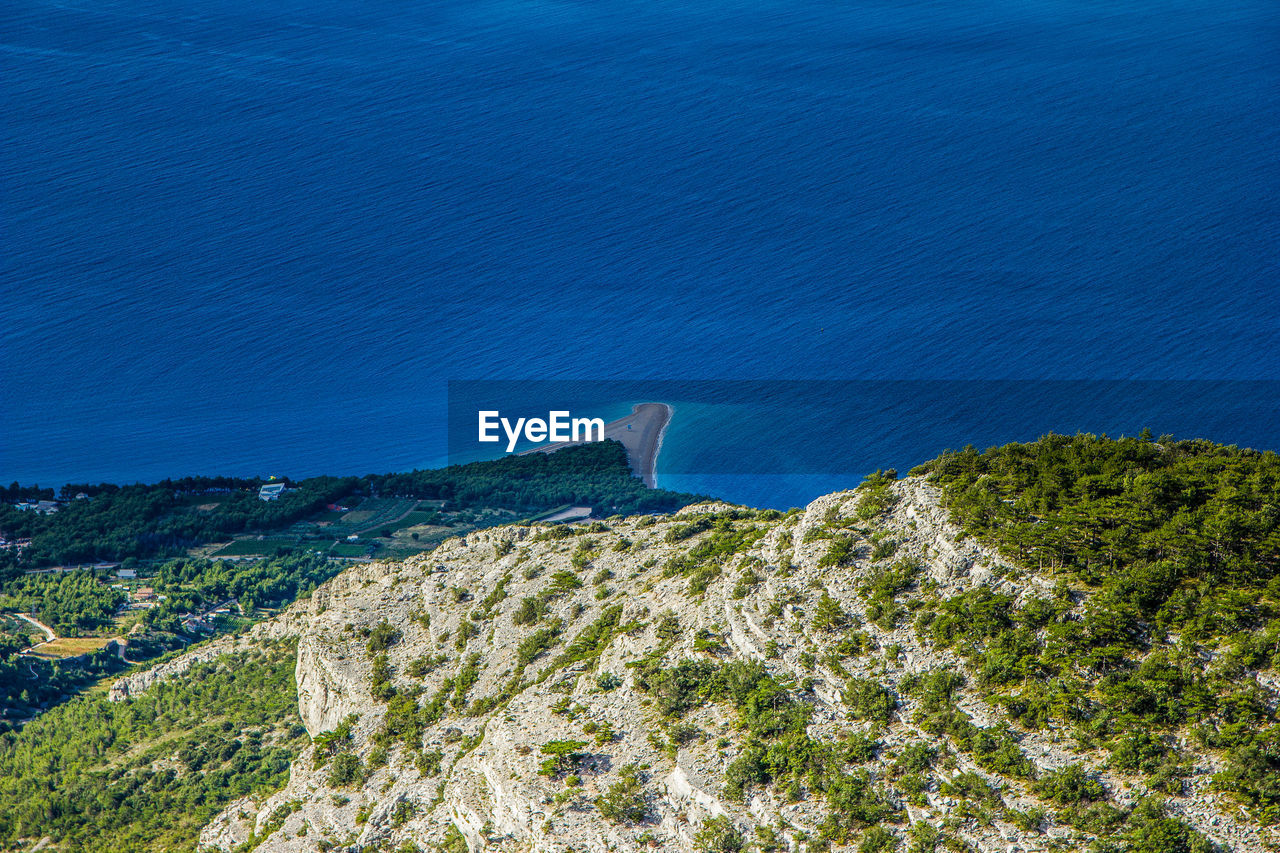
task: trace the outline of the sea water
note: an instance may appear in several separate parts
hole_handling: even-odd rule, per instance
[[[680,399],[663,447],[659,483],[780,507],[802,502],[879,466],[909,467],[946,447],[1029,439],[1047,429],[1170,433],[1280,448],[1274,379],[1279,378],[1280,16],[1272,0],[1123,2],[634,2],[245,2],[241,0],[11,0],[0,6],[0,309],[0,479],[28,482],[142,481],[196,473],[295,475],[401,470],[446,462],[448,380],[967,380],[908,394],[869,395],[861,407],[801,385],[811,405],[783,446],[769,426],[796,421],[793,393],[726,408]],[[1046,380],[1174,379],[1145,402]],[[774,447],[767,472],[711,463],[729,447],[740,461]],[[626,412],[628,400],[596,401],[601,417]],[[994,380],[1029,380],[992,399]],[[1199,387],[1184,380],[1261,380]]]

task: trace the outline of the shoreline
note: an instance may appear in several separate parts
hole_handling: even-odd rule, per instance
[[[675,410],[669,403],[647,402],[634,405],[631,414],[606,424],[604,430],[604,438],[618,440],[627,451],[629,465],[634,473],[650,488],[656,488],[656,464],[666,431]],[[582,441],[574,442],[557,442],[557,443],[524,451],[520,455],[535,453],[551,453],[566,447],[587,443]]]
[[[658,431],[654,448],[648,460],[649,464],[647,475],[642,478],[650,488],[656,488],[656,464],[661,451],[666,432],[674,416],[674,407],[666,403],[660,403],[666,408],[665,416]]]

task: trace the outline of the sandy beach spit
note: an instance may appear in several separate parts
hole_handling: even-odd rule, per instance
[[[626,449],[631,470],[650,488],[656,487],[656,464],[666,429],[675,410],[668,403],[648,402],[635,405],[630,415],[605,424],[604,438],[618,440]],[[585,442],[559,442],[528,450],[523,453],[550,453],[563,448]]]

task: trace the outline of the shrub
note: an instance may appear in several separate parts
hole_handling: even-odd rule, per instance
[[[391,822],[393,827],[400,827],[414,816],[417,811],[416,805],[410,801],[406,800],[402,800],[396,804],[391,813]]]
[[[549,610],[546,598],[541,597],[524,597],[512,617],[515,625],[526,625],[534,623],[543,617]]]
[[[896,702],[887,689],[873,680],[855,677],[850,679],[842,695],[845,702],[849,707],[851,715],[856,719],[876,721],[886,723],[890,721]]]
[[[1002,803],[1002,799],[998,789],[991,786],[983,776],[971,771],[959,774],[943,782],[940,788],[940,792],[948,796],[992,807],[999,807]]]
[[[694,839],[697,849],[706,853],[735,853],[744,849],[746,840],[730,818],[725,815],[704,820]]]
[[[409,747],[416,748],[420,745],[423,728],[423,723],[418,713],[419,709],[416,701],[403,693],[393,697],[389,702],[382,726],[377,738],[378,742],[384,744],[396,740],[401,740]]]
[[[517,666],[521,671],[539,656],[551,648],[555,643],[561,631],[560,621],[556,619],[553,624],[547,628],[535,632],[524,639],[517,648]]]
[[[367,644],[368,651],[372,654],[383,652],[400,640],[401,636],[401,631],[390,624],[387,620],[383,619],[371,630]]]
[[[761,581],[761,577],[749,568],[744,568],[732,592],[732,598],[741,600],[746,597]]]
[[[913,743],[902,750],[894,762],[894,771],[900,773],[916,773],[925,771],[931,767],[937,755],[937,749],[922,743]]]
[[[1040,797],[1062,806],[1073,806],[1107,799],[1107,791],[1100,781],[1088,775],[1080,764],[1070,764],[1056,771],[1046,773],[1032,785],[1032,789]]]
[[[322,732],[316,735],[313,741],[314,747],[315,763],[317,767],[322,766],[334,755],[350,750],[353,745],[352,728],[358,720],[358,715],[352,714],[346,717],[331,731]]]
[[[1138,802],[1129,816],[1125,830],[1118,840],[1122,842],[1125,853],[1218,853],[1221,849],[1184,822],[1166,815],[1160,803],[1152,798],[1145,798]]]
[[[460,626],[455,646],[459,650],[463,650],[471,638],[477,636],[481,633],[481,629],[475,622],[468,620],[464,620]]]
[[[858,488],[861,495],[856,512],[859,518],[866,521],[880,516],[898,500],[892,491],[891,485],[898,475],[894,468],[883,471],[877,471],[867,477]]]
[[[847,843],[854,831],[863,830],[897,816],[898,810],[878,791],[865,771],[856,771],[850,774],[839,774],[830,780],[827,788],[828,814],[820,826],[819,831],[822,838],[838,843]]]
[[[386,702],[393,698],[397,692],[391,681],[392,672],[388,657],[384,652],[374,658],[371,670],[371,695],[377,700]]]
[[[837,630],[846,626],[850,621],[848,616],[837,601],[824,590],[814,610],[813,625],[817,630]]]
[[[428,656],[416,658],[408,663],[405,670],[408,675],[415,678],[421,678],[428,674],[446,661],[447,657],[444,655]]]
[[[418,754],[415,761],[415,765],[421,774],[425,777],[429,778],[437,775],[441,772],[443,757],[443,753],[437,750]]]
[[[334,757],[331,763],[327,781],[330,787],[339,788],[356,786],[364,781],[364,768],[362,763],[356,755],[344,752]]]
[[[706,652],[712,654],[719,654],[727,650],[722,634],[704,628],[699,630],[695,635],[693,645],[695,650]]]
[[[667,531],[664,537],[666,542],[674,544],[692,537],[712,528],[713,522],[711,517],[704,515],[688,523],[675,525]]]
[[[1273,729],[1269,737],[1258,738],[1258,742],[1235,748],[1228,753],[1225,768],[1213,776],[1213,785],[1215,789],[1234,793],[1237,798],[1251,806],[1258,820],[1263,823],[1272,824],[1280,823],[1280,741]]]
[[[852,537],[846,534],[842,534],[833,538],[830,547],[818,563],[819,568],[830,568],[845,567],[851,564],[855,556],[854,541]]]
[[[555,572],[552,576],[552,581],[546,593],[553,596],[566,593],[584,587],[583,582],[579,576],[573,572],[568,570],[562,570]]]
[[[437,847],[438,853],[468,853],[469,848],[465,838],[460,832],[455,825],[450,824],[441,843]]]
[[[1010,808],[1005,811],[1010,822],[1025,832],[1041,832],[1047,818],[1046,812],[1042,809],[1033,807],[1025,811]]]
[[[602,817],[613,823],[635,824],[643,821],[647,815],[648,807],[643,794],[642,780],[639,769],[631,763],[621,768],[619,781],[607,789],[605,793],[596,798],[595,803]]]
[[[682,630],[678,617],[672,611],[667,611],[660,615],[655,626],[655,632],[659,640],[665,642],[674,642],[680,637]]]
[[[540,764],[539,774],[553,777],[572,771],[585,756],[580,750],[587,742],[572,740],[555,740],[548,742],[541,747],[540,752],[549,757]]]
[[[892,556],[896,552],[899,543],[895,538],[882,538],[874,541],[871,557],[872,560],[878,560],[885,559]]]
[[[870,828],[864,833],[858,848],[858,853],[886,853],[897,849],[899,845],[899,840],[891,831],[879,825]]]

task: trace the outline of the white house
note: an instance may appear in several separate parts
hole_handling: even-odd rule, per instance
[[[258,497],[264,501],[272,501],[278,499],[285,489],[285,483],[281,482],[274,482],[262,485],[260,489]]]

